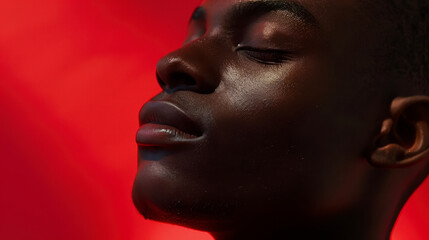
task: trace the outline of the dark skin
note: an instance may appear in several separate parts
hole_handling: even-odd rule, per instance
[[[395,84],[387,84],[386,74],[377,70],[375,51],[379,50],[378,33],[383,26],[374,26],[364,10],[366,6],[357,0],[337,0],[265,1],[207,0],[197,9],[189,24],[189,34],[182,47],[161,59],[157,66],[157,77],[163,91],[142,107],[140,117],[141,127],[137,135],[139,150],[139,166],[133,189],[133,200],[138,210],[147,218],[181,225],[210,232],[218,240],[239,239],[388,239],[395,219],[406,199],[427,175],[427,163],[429,136],[429,97],[403,92]]]

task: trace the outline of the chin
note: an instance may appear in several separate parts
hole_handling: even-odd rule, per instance
[[[137,174],[133,185],[132,194],[132,198],[135,206],[140,213],[147,219],[181,225],[185,223],[184,215],[179,207],[181,200],[176,197],[172,191],[173,186],[164,180],[162,176],[157,175],[143,169],[139,168],[140,171]]]
[[[204,231],[217,231],[224,230],[229,224],[224,219],[230,219],[235,207],[230,204],[224,204],[221,202],[228,202],[224,199],[220,199],[204,190],[201,184],[193,184],[183,180],[176,176],[171,174],[156,161],[149,161],[140,165],[134,181],[132,192],[132,198],[135,206],[140,213],[147,219],[178,225]]]

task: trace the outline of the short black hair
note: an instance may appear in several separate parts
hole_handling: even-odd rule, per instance
[[[429,95],[429,0],[379,0],[383,4],[381,6],[386,14],[382,14],[391,25],[391,32],[388,36],[387,43],[389,43],[386,56],[391,63],[389,65],[393,74],[395,74],[399,82],[398,86],[407,89],[407,94],[414,94]]]

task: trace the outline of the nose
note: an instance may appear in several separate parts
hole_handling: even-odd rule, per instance
[[[157,64],[156,73],[158,82],[162,89],[168,93],[172,93],[178,91],[191,91],[199,93],[206,94],[214,92],[219,84],[219,78],[215,70],[218,66],[213,63],[217,55],[213,56],[207,48],[195,41],[194,43],[191,43],[161,58]]]

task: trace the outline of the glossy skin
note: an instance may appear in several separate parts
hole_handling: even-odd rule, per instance
[[[136,207],[146,218],[168,222],[211,232],[216,239],[285,239],[285,236],[306,239],[387,239],[396,215],[407,197],[418,184],[414,180],[400,181],[404,176],[414,179],[423,176],[421,164],[394,171],[374,167],[368,159],[374,148],[373,144],[384,119],[390,117],[389,106],[397,90],[384,85],[383,73],[378,72],[372,55],[377,47],[377,30],[372,30],[370,20],[364,13],[360,0],[306,0],[296,1],[302,6],[290,5],[285,9],[257,14],[230,15],[231,9],[241,4],[255,1],[209,0],[203,3],[190,22],[188,36],[182,47],[161,59],[157,67],[158,81],[164,90],[143,107],[141,114],[141,127],[137,136],[139,147],[139,166],[133,190],[133,197]],[[377,193],[384,188],[383,194]]]

